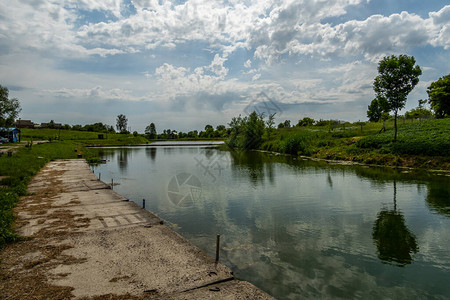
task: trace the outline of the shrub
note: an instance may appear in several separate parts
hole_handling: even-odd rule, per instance
[[[287,137],[282,141],[281,142],[279,149],[281,152],[294,155],[301,154],[305,154],[305,155],[309,154],[308,147],[308,146],[305,140],[305,137],[301,135],[293,135]]]

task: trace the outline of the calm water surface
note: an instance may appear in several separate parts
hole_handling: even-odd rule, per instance
[[[407,173],[390,169],[334,165],[254,152],[229,152],[203,146],[166,147],[149,147],[111,148],[100,150],[107,163],[93,168],[103,181],[119,183],[114,190],[140,205],[145,198],[147,208],[161,217],[178,232],[214,257],[216,233],[221,235],[221,261],[230,267],[238,279],[247,280],[279,299],[322,298],[336,298],[449,299],[450,292],[450,177],[417,172]]]

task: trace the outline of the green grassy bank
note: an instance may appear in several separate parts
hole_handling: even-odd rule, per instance
[[[380,133],[382,123],[366,123],[362,127],[356,124],[341,125],[333,130],[328,126],[316,126],[285,128],[274,131],[270,140],[266,140],[260,145],[259,149],[295,155],[302,155],[314,158],[351,161],[369,164],[410,167],[430,169],[450,170],[450,119],[441,119],[410,122],[405,124],[399,123],[398,141],[394,143],[393,122],[386,122],[386,131]]]

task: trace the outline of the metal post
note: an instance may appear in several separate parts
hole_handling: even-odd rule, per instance
[[[142,202],[142,206],[145,210],[145,199],[143,199]]]
[[[113,178],[111,178],[111,189],[113,189],[114,181],[113,183]]]
[[[101,173],[99,173],[99,180],[101,180]]]
[[[218,263],[219,261],[219,252],[220,238],[220,234],[217,234],[216,249],[216,258],[215,262]]]

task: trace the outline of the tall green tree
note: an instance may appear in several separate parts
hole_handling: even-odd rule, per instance
[[[19,100],[16,98],[9,99],[9,89],[0,85],[0,127],[9,127],[13,126],[14,122],[21,110]]]
[[[431,107],[435,113],[436,117],[439,118],[450,117],[450,74],[445,76],[434,82],[427,88],[427,92],[429,97],[429,102]]]
[[[256,149],[260,146],[262,142],[262,138],[264,131],[265,127],[265,123],[262,115],[258,115],[255,110],[249,116],[245,118],[243,129],[243,147],[246,149]]]
[[[116,119],[116,127],[119,132],[123,132],[126,131],[127,125],[128,120],[124,114],[119,114]]]
[[[277,113],[272,113],[274,114],[269,114],[268,119],[269,120],[265,121],[265,125],[267,126],[266,131],[267,136],[267,140],[270,140],[271,138],[272,132],[274,131],[275,119],[275,114]]]
[[[145,132],[144,132],[147,137],[147,138],[151,139],[155,139],[157,135],[155,124],[153,122],[145,128]]]
[[[419,77],[422,73],[422,71],[418,65],[415,65],[416,62],[413,56],[402,55],[398,56],[393,55],[385,57],[379,62],[378,69],[379,74],[375,79],[373,85],[374,90],[377,95],[377,98],[385,98],[388,102],[390,111],[394,112],[394,126],[395,130],[394,137],[394,141],[397,141],[397,118],[399,110],[405,107],[407,96],[418,83],[419,81]]]

